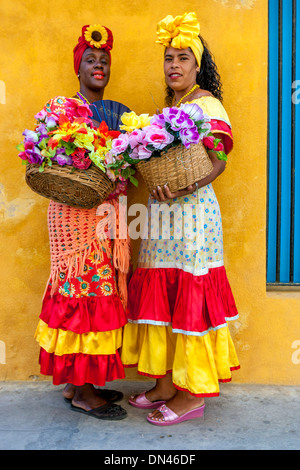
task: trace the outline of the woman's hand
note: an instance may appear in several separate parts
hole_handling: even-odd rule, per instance
[[[164,201],[178,197],[184,196],[188,194],[191,194],[196,190],[197,186],[195,182],[194,184],[189,186],[185,189],[174,192],[171,192],[168,186],[166,185],[162,188],[158,186],[156,190],[153,190],[153,192],[151,195],[152,198],[157,200],[160,201]]]

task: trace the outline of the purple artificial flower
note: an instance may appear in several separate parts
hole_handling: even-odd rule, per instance
[[[46,126],[44,123],[40,123],[40,124],[36,129],[36,131],[39,135],[39,139],[38,143],[39,143],[45,138],[49,138]]]
[[[179,110],[178,109],[179,113],[177,114],[170,114],[169,118],[170,120],[170,124],[171,128],[175,131],[179,131],[182,129],[186,129],[194,127],[195,125],[194,121],[192,120],[188,114],[183,111]]]
[[[187,113],[180,109],[175,107],[171,107],[169,108],[164,108],[161,114],[153,116],[151,120],[151,124],[155,124],[161,127],[165,127],[167,123],[170,124],[171,129],[175,131],[179,131],[180,129],[193,127],[195,123],[194,122]]]
[[[72,165],[72,157],[65,154],[65,152],[63,148],[58,148],[55,155],[52,159],[58,163],[58,165],[62,166],[67,165]]]
[[[46,119],[46,123],[47,129],[51,130],[55,128],[57,126],[58,122],[58,117],[57,120],[54,116],[50,116]]]
[[[164,114],[157,114],[153,116],[150,121],[150,124],[160,126],[158,127],[164,128],[166,123],[165,116],[164,118]]]
[[[205,120],[209,120],[209,117],[205,114],[203,112],[202,108],[198,105],[195,103],[187,103],[180,106],[181,111],[182,110],[186,113],[192,118],[194,122]]]
[[[195,144],[199,143],[200,139],[200,136],[197,128],[194,124],[194,127],[186,128],[180,130],[179,132],[180,138],[182,142],[186,148],[189,148],[191,144]]]
[[[25,141],[24,146],[24,152],[21,152],[19,155],[20,158],[27,161],[32,164],[40,164],[43,162],[43,158],[40,151],[38,147],[35,146],[33,142],[29,141]]]
[[[30,142],[34,143],[38,141],[39,139],[39,137],[37,133],[33,131],[29,130],[26,129],[22,134],[25,138],[24,141],[26,142]]]
[[[47,129],[45,123],[40,123],[36,129],[36,132],[40,134],[44,134],[47,135]]]
[[[72,157],[65,155],[57,155],[55,158],[57,162],[60,166],[68,165],[72,165]]]

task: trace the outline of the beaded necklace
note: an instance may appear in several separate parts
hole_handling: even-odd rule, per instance
[[[90,106],[93,106],[95,109],[100,123],[102,120],[102,119],[97,108],[94,104],[89,102],[80,92],[77,92],[76,94],[82,102]],[[108,121],[106,112],[103,100],[101,100],[101,103],[102,107],[105,117],[106,124],[108,125]]]
[[[193,86],[190,91],[185,94],[178,102],[176,105],[176,107],[179,107],[181,103],[184,99],[185,98],[191,94],[196,88],[200,88],[201,87],[197,84]]]

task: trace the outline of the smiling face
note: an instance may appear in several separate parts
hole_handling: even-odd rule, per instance
[[[164,64],[164,70],[166,83],[170,87],[177,93],[183,94],[190,90],[196,84],[196,76],[199,69],[195,57],[190,48],[184,49],[177,49],[170,47],[165,49]]]
[[[105,51],[101,49],[91,48],[87,48],[83,53],[81,61],[79,70],[80,82],[81,87],[91,90],[96,91],[104,88],[108,83],[110,76],[110,62],[109,55]]]

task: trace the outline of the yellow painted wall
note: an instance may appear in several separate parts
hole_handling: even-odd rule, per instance
[[[241,370],[233,375],[236,382],[278,384],[300,384],[300,293],[270,293],[266,291],[266,154],[267,122],[267,0],[204,0],[175,2],[171,0],[131,0],[90,1],[72,0],[65,2],[58,0],[0,0],[0,41],[1,45],[0,90],[0,135],[1,139],[0,214],[1,228],[0,239],[1,255],[0,259],[1,293],[0,322],[0,380],[30,380],[39,377],[38,347],[33,338],[40,310],[42,297],[49,272],[49,251],[46,221],[47,200],[35,195],[24,183],[24,168],[17,156],[16,145],[21,141],[23,128],[32,128],[34,114],[39,111],[48,99],[59,94],[70,96],[77,92],[77,79],[74,72],[72,52],[83,24],[101,23],[113,30],[115,41],[112,56],[112,75],[104,97],[121,101],[139,114],[145,112],[152,113],[163,104],[163,89],[162,48],[155,44],[156,23],[168,14],[176,15],[195,10],[201,23],[201,31],[215,56],[224,85],[224,104],[232,121],[235,143],[226,170],[214,185],[221,207],[223,219],[226,267],[240,313],[240,319],[230,326],[241,363]],[[129,202],[146,202],[148,196],[141,181],[138,190],[130,190]],[[134,262],[137,256],[138,243],[134,242]],[[129,377],[136,377],[131,370]]]

